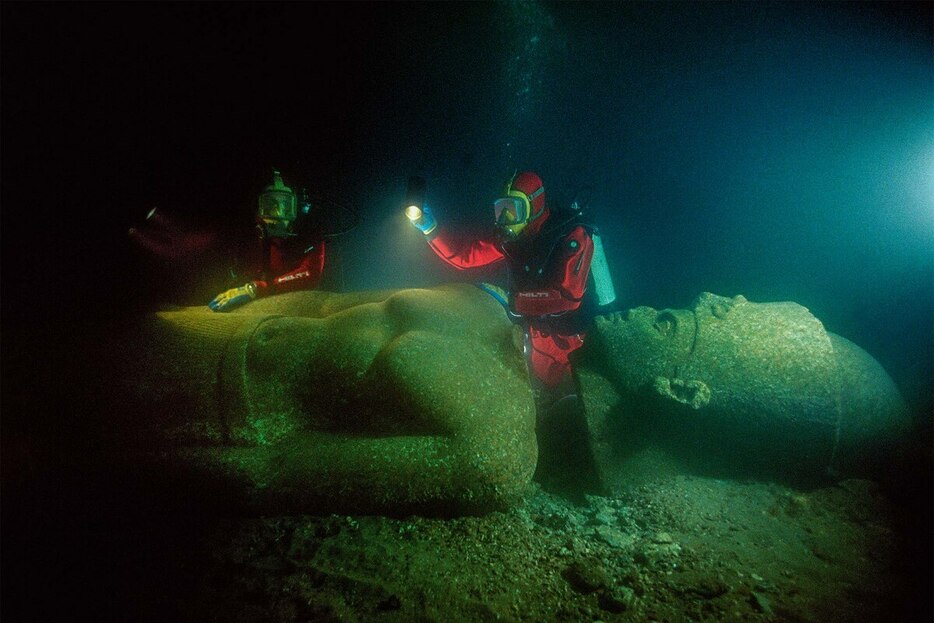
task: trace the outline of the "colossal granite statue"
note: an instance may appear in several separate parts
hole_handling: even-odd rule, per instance
[[[207,488],[216,482],[231,485],[258,507],[286,507],[304,512],[477,513],[503,507],[518,498],[531,479],[536,463],[535,414],[525,363],[502,307],[482,290],[467,284],[433,288],[348,294],[303,291],[260,300],[230,314],[214,314],[206,306],[154,313],[112,332],[102,349],[101,364],[87,375],[102,413],[101,426],[116,448],[137,459],[142,456]]]
[[[753,303],[740,296],[730,298],[704,293],[687,309],[659,311],[643,306],[618,314],[598,317],[575,363],[595,464],[605,487],[618,490],[630,476],[640,452],[657,447],[697,469],[723,473],[807,478],[829,472],[852,475],[872,475],[884,467],[898,438],[907,431],[909,420],[906,408],[894,384],[878,363],[856,345],[827,331],[806,308],[791,302]]]
[[[496,301],[476,287],[461,284],[425,289],[354,293],[298,292],[257,301],[230,314],[216,314],[202,306],[150,314],[109,331],[83,366],[83,386],[108,457],[125,457],[124,467],[166,477],[208,495],[221,488],[256,508],[290,509],[300,512],[426,513],[447,515],[487,512],[517,501],[534,475],[537,460],[536,415],[519,336]],[[907,410],[892,381],[875,360],[852,343],[828,332],[805,308],[793,303],[752,303],[740,296],[731,299],[704,293],[688,309],[658,311],[644,306],[597,319],[574,364],[583,409],[571,407],[570,428],[548,438],[548,427],[538,423],[547,456],[572,446],[580,430],[589,444],[579,464],[596,472],[604,488],[614,491],[633,481],[634,467],[646,448],[661,449],[682,466],[735,476],[815,477],[831,471],[845,475],[873,475],[886,467],[893,445],[908,428]]]

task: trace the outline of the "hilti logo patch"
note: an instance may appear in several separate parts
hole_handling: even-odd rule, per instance
[[[281,283],[294,280],[301,278],[310,276],[310,271],[303,271],[292,275],[286,275],[276,279],[276,283]]]
[[[548,298],[551,294],[548,292],[520,292],[517,297],[524,298]]]

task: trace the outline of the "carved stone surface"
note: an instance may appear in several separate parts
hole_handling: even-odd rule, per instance
[[[95,388],[103,431],[133,460],[144,456],[195,481],[234,483],[238,492],[258,506],[280,505],[306,512],[476,513],[506,506],[522,494],[534,473],[537,455],[534,408],[524,361],[513,337],[512,327],[498,303],[473,285],[455,285],[426,289],[343,294],[300,292],[258,300],[230,314],[213,313],[204,307],[158,312],[114,331],[98,348],[100,364],[88,375],[88,383]]]
[[[686,310],[655,310],[645,306],[597,318],[575,363],[594,456],[603,483],[610,489],[619,488],[626,478],[629,460],[648,447],[663,447],[700,470],[791,476],[815,475],[830,470],[858,472],[879,463],[879,457],[908,427],[907,409],[894,384],[878,363],[855,345],[828,332],[807,309],[792,302],[752,303],[741,296],[730,298],[704,293]]]

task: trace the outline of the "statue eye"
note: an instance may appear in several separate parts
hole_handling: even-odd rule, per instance
[[[668,336],[674,333],[676,329],[677,323],[675,316],[670,312],[662,312],[657,316],[653,326],[662,336]]]

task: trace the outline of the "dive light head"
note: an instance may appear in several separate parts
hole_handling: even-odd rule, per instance
[[[426,183],[424,179],[418,176],[414,176],[409,178],[406,192],[404,213],[411,223],[425,235],[430,235],[435,229],[437,224],[429,208],[425,203],[426,189]]]
[[[421,207],[412,203],[405,208],[405,213],[407,217],[410,221],[414,222],[418,220],[422,217],[423,212]]]

